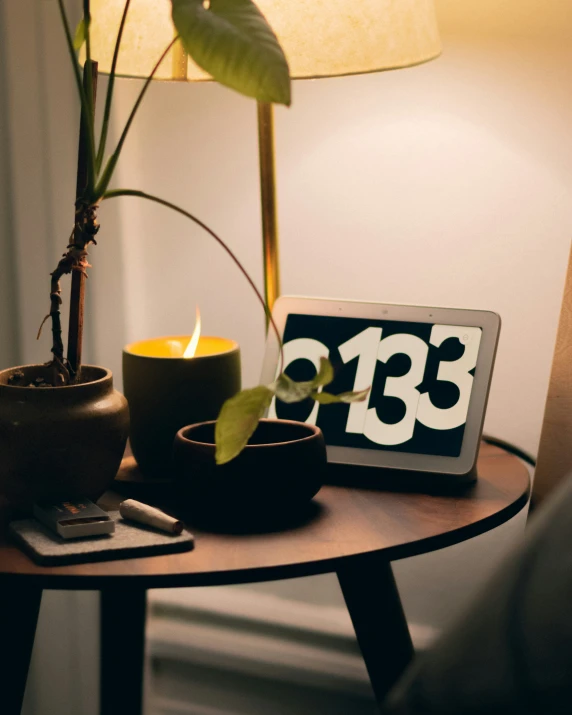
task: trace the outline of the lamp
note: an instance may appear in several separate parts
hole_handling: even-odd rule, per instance
[[[285,0],[254,0],[276,33],[288,59],[292,78],[317,78],[366,73],[412,66],[434,59],[441,51],[433,0]],[[117,75],[131,77],[145,77],[150,74],[157,59],[172,39],[171,0],[136,0],[130,5],[117,66]],[[258,114],[265,290],[266,301],[270,309],[280,292],[277,219],[276,215],[273,114],[272,104],[258,103]],[[90,27],[92,56],[98,60],[100,72],[110,72],[115,42],[125,0],[92,0],[92,22]],[[211,78],[186,55],[178,42],[166,57],[154,77],[165,80],[199,81]]]

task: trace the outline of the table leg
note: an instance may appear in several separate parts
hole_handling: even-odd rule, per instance
[[[357,638],[377,701],[381,704],[390,689],[398,679],[413,656],[413,647],[390,563],[374,554],[347,560],[347,563],[337,569],[338,579],[353,623]]]
[[[146,595],[145,589],[116,587],[102,590],[100,613],[101,624],[100,681],[100,711],[102,715],[141,715],[143,700],[143,675],[145,643]]]
[[[0,590],[0,643],[2,650],[2,667],[0,697],[0,710],[7,715],[19,715],[22,705],[35,635],[42,594],[42,590],[35,587],[7,585],[1,585]]]

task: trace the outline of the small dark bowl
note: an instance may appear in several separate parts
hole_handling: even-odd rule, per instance
[[[214,437],[215,421],[211,421],[184,427],[176,435],[174,445],[174,461],[177,490],[183,501],[182,506],[194,514],[203,517],[215,516],[235,522],[256,517],[263,519],[291,513],[305,506],[317,494],[323,483],[327,461],[325,442],[321,430],[317,427],[294,421],[263,419],[241,454],[233,460],[223,465],[216,465]]]

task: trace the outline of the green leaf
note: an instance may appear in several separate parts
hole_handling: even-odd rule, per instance
[[[329,385],[333,381],[334,377],[334,371],[332,366],[329,360],[324,357],[320,357],[320,368],[313,382],[316,387]]]
[[[208,10],[201,0],[171,0],[173,21],[185,49],[195,62],[217,81],[247,96],[253,97],[260,101],[290,105],[290,79],[287,61],[275,35],[262,14],[251,0],[211,0]]]
[[[73,41],[73,46],[75,51],[78,52],[80,51],[87,38],[87,29],[84,16],[78,24],[75,33]]]
[[[216,454],[216,464],[221,465],[234,459],[243,449],[254,432],[265,411],[270,405],[274,393],[267,386],[259,386],[251,389],[244,390],[228,400],[223,405],[216,423],[215,432]]]
[[[296,403],[308,398],[317,387],[314,381],[296,382],[283,372],[271,386],[270,384],[269,389],[274,392],[277,398],[286,403]]]
[[[316,401],[321,404],[351,403],[356,402],[364,402],[370,393],[370,388],[367,389],[356,392],[346,392],[335,395],[325,392],[317,392],[319,391],[312,392],[310,396]]]
[[[320,357],[320,368],[316,376],[310,381],[296,382],[283,372],[269,387],[276,395],[278,399],[286,403],[294,403],[299,402],[309,397],[319,387],[330,384],[334,378],[334,370],[329,360],[324,357]]]

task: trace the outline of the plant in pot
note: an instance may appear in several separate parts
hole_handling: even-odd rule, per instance
[[[82,364],[83,299],[88,265],[87,253],[99,232],[97,213],[101,202],[125,196],[138,197],[172,209],[202,227],[225,249],[248,280],[277,332],[264,299],[236,256],[215,232],[186,210],[162,198],[134,189],[112,189],[110,185],[128,133],[155,73],[176,42],[181,42],[189,56],[218,82],[260,101],[290,105],[290,81],[287,62],[272,30],[252,0],[172,0],[173,39],[160,56],[142,88],[116,145],[108,153],[107,138],[113,99],[116,64],[132,0],[125,0],[117,35],[100,126],[94,121],[97,74],[96,62],[91,56],[90,27],[92,20],[89,0],[83,0],[83,17],[73,35],[62,0],[57,1],[81,106],[81,119],[75,218],[64,254],[50,277],[50,311],[44,320],[51,324],[52,356],[47,364],[16,367],[0,372],[0,492],[15,504],[26,505],[39,500],[78,497],[98,498],[114,478],[122,458],[128,433],[128,407],[124,397],[114,390],[110,370]],[[331,367],[326,359],[314,381],[296,383],[282,372],[273,384],[243,391],[223,405],[216,427],[216,463],[221,470],[244,450],[273,396],[290,402],[310,397],[322,402],[364,400],[365,394],[328,395],[318,390],[332,380]],[[61,278],[72,275],[67,353],[64,353],[61,316]],[[285,440],[273,433],[272,441],[291,441],[291,429]],[[82,48],[85,56],[83,72],[77,56]],[[215,463],[215,448],[212,444],[211,461]]]
[[[322,357],[319,371],[311,381],[295,382],[282,371],[273,383],[244,390],[225,402],[217,420],[188,426],[177,432],[174,447],[174,460],[180,491],[195,517],[207,523],[226,526],[233,524],[274,522],[277,517],[291,517],[321,489],[327,463],[325,442],[321,430],[314,425],[283,419],[266,419],[262,417],[274,398],[290,403],[311,399],[323,404],[364,400],[370,390],[333,395],[321,390],[333,380],[334,372],[329,361]]]

